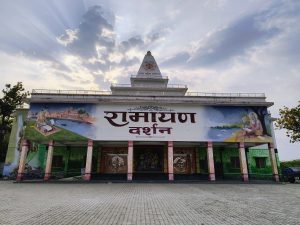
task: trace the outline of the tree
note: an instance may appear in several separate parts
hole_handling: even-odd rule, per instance
[[[3,161],[5,159],[7,148],[7,144],[4,143],[4,139],[6,134],[10,132],[11,128],[12,120],[12,114],[16,109],[18,107],[23,105],[24,101],[28,95],[29,93],[25,91],[22,82],[17,82],[17,84],[13,86],[12,87],[9,83],[5,85],[5,89],[2,90],[3,96],[0,100],[0,161]]]
[[[280,118],[276,120],[276,127],[280,129],[284,129],[283,128],[287,130],[286,133],[292,143],[300,141],[300,100],[298,105],[299,106],[297,106],[293,108],[289,108],[285,106],[281,109],[279,110],[280,116]]]

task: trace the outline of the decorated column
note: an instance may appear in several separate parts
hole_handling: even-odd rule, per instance
[[[208,168],[209,180],[211,181],[215,181],[215,171],[214,164],[213,149],[213,145],[211,141],[207,142],[207,154]]]
[[[174,171],[173,166],[174,166],[173,163],[173,141],[168,141],[168,173],[169,181],[173,181],[174,179],[174,174],[173,169]]]
[[[272,168],[273,178],[276,182],[279,182],[279,178],[278,171],[277,162],[275,154],[274,147],[273,143],[268,143],[269,150],[269,154]]]
[[[130,181],[132,180],[133,164],[133,141],[128,141],[128,148],[127,163],[127,180]]]
[[[86,158],[86,162],[85,171],[84,180],[89,181],[91,178],[92,161],[93,149],[93,141],[89,139],[88,142],[87,153]]]
[[[23,180],[25,167],[26,158],[29,146],[29,144],[27,140],[25,139],[22,140],[21,149],[21,154],[19,164],[18,172],[16,180],[19,181]]]
[[[248,182],[249,181],[248,174],[247,163],[245,151],[245,146],[244,142],[240,142],[239,145],[239,151],[240,167],[242,180],[245,182]]]
[[[47,181],[49,180],[51,176],[52,162],[54,146],[54,141],[52,140],[50,141],[49,141],[48,145],[48,149],[46,165],[44,180]]]

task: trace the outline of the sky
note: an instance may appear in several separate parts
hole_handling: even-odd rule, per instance
[[[168,76],[171,84],[187,84],[190,91],[206,92],[257,93],[265,93],[268,101],[275,103],[269,110],[274,118],[279,117],[279,109],[284,106],[295,107],[300,99],[300,1],[296,0],[174,0],[112,0],[108,1],[96,0],[1,0],[0,7],[0,88],[8,83],[13,84],[21,80],[27,90],[38,89],[97,90],[109,90],[111,83],[129,83],[131,75],[135,75],[146,52],[150,50],[155,58],[163,75]],[[300,143],[290,144],[284,130],[275,130],[278,151],[281,160],[300,159]]]

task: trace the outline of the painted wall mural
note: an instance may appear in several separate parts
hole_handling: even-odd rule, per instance
[[[46,141],[51,139],[62,141],[74,141],[90,139],[97,140],[141,140],[166,141],[170,140],[177,141],[205,141],[209,140],[217,142],[272,142],[270,123],[266,107],[249,107],[205,106],[180,106],[136,105],[122,105],[74,104],[31,104],[25,134],[28,139],[38,141]]]
[[[28,114],[28,118],[27,125],[25,132],[25,136],[30,140],[41,141],[51,140],[68,141],[76,141],[85,140],[88,138],[92,138],[95,131],[95,126],[93,125],[96,119],[93,115],[94,113],[94,105],[86,104],[31,104],[30,110]]]
[[[206,111],[206,115],[209,120],[208,124],[210,125],[208,130],[207,137],[213,141],[236,142],[272,142],[271,126],[267,110],[265,107],[208,107]]]
[[[21,145],[21,139],[24,133],[24,122],[26,119],[27,114],[27,110],[22,109],[18,111],[17,110],[16,115],[11,132],[9,144],[5,162],[3,170],[3,176],[7,177],[16,178],[18,167],[20,157]],[[27,178],[40,178],[42,175],[42,169],[45,157],[46,148],[47,147],[33,143],[30,147],[26,161],[25,166],[25,172]]]

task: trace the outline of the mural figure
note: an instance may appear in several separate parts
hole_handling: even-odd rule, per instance
[[[227,142],[272,142],[272,138],[269,133],[270,127],[269,125],[267,109],[263,107],[256,108],[252,107],[247,108],[217,107],[212,108],[208,108],[207,113],[208,119],[210,116],[213,126],[210,127],[207,137],[212,140],[215,140]]]
[[[254,112],[250,112],[248,115],[243,117],[242,119],[243,125],[244,135],[248,136],[248,137],[252,135],[258,136],[262,136],[263,134],[263,129],[260,121],[258,118],[256,113]]]
[[[53,119],[49,119],[49,112],[46,110],[44,109],[39,112],[38,111],[35,127],[36,125],[36,129],[41,133],[46,136],[50,134],[52,134],[58,131],[59,129],[54,126],[55,123]]]

